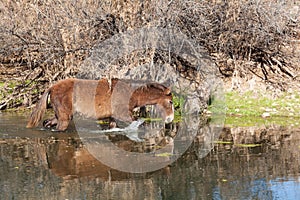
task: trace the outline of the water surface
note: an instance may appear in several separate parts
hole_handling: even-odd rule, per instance
[[[0,113],[0,199],[298,199],[300,195],[300,129],[293,127],[280,127],[275,125],[266,127],[247,127],[223,128],[222,133],[210,143],[212,148],[207,148],[207,136],[203,135],[204,129],[196,135],[191,145],[184,154],[174,162],[162,169],[146,173],[128,173],[112,169],[99,161],[88,151],[78,135],[74,126],[64,133],[58,133],[36,129],[25,129],[27,114],[7,113]],[[139,143],[122,136],[114,136],[114,141],[129,151],[140,150]],[[204,150],[208,153],[203,154]]]

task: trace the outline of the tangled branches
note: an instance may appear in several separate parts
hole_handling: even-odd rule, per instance
[[[300,38],[300,29],[299,18],[300,14],[299,3],[294,2],[276,1],[266,1],[246,0],[238,1],[230,0],[228,1],[215,1],[196,4],[199,6],[191,6],[192,2],[187,2],[184,8],[179,17],[179,23],[186,33],[195,38],[205,46],[212,54],[216,56],[216,61],[219,65],[221,73],[226,76],[232,76],[235,67],[227,63],[226,60],[242,61],[264,71],[267,66],[276,67],[282,73],[293,78],[296,76],[287,68],[293,68],[295,64],[290,62],[291,57],[295,57],[292,47],[292,42]],[[270,77],[264,72],[263,79],[267,80]]]
[[[57,80],[75,76],[82,61],[85,59],[95,42],[103,40],[119,31],[116,25],[117,18],[109,14],[101,16],[95,13],[98,6],[96,2],[86,3],[82,1],[75,2],[65,1],[18,1],[5,0],[0,3],[0,14],[2,19],[0,29],[0,109],[31,105],[36,102],[39,96],[48,85]]]
[[[300,38],[300,8],[299,1],[259,0],[222,0],[204,1],[162,0],[146,1],[134,0],[125,2],[120,0],[86,1],[82,0],[77,1],[55,0],[51,1],[29,0],[14,1],[10,0],[3,0],[0,4],[0,64],[0,109],[21,106],[29,106],[37,100],[43,89],[56,80],[74,76],[82,62],[89,54],[94,45],[116,34],[146,26],[171,27],[183,32],[205,47],[215,59],[221,73],[225,76],[232,76],[236,70],[239,70],[252,73],[267,81],[279,81],[283,78],[297,78],[296,67],[299,62],[299,52],[293,48]]]

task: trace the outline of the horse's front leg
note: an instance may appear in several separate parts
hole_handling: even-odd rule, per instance
[[[111,118],[109,121],[109,128],[116,128],[117,126],[117,121],[116,123],[115,119]]]

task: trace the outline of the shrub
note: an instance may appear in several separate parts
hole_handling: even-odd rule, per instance
[[[270,71],[286,77],[295,77],[293,70],[296,64],[290,62],[299,60],[290,47],[292,42],[299,40],[299,18],[300,14],[298,1],[260,0],[215,0],[211,1],[205,0],[188,1],[184,0],[162,0],[146,1],[134,0],[130,1],[114,0],[95,1],[91,0],[22,0],[18,1],[4,0],[0,4],[0,72],[0,81],[11,80],[18,83],[14,88],[14,93],[4,93],[7,89],[5,84],[0,87],[1,96],[0,109],[20,105],[20,99],[17,104],[14,99],[24,98],[23,104],[27,106],[35,102],[40,94],[48,84],[56,80],[74,76],[82,62],[89,54],[94,45],[121,32],[146,26],[171,27],[183,32],[205,47],[214,58],[219,67],[222,74],[226,76],[232,76],[233,72],[239,68],[246,66],[248,71],[255,73],[263,79],[270,80]],[[154,52],[159,56],[167,56],[163,53]]]

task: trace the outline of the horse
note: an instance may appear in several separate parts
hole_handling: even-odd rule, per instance
[[[100,119],[106,119],[108,118],[131,122],[135,119],[133,112],[136,108],[151,105],[156,105],[163,119],[167,124],[172,122],[174,118],[174,109],[172,101],[172,94],[170,88],[156,82],[147,82],[119,79],[115,78],[111,79],[90,80],[70,78],[68,79],[61,80],[46,90],[32,112],[29,118],[29,121],[26,127],[31,128],[38,126],[47,108],[48,102],[48,98],[50,95],[50,102],[55,114],[53,118],[45,120],[43,124],[44,127],[52,127],[56,126],[56,131],[65,131],[68,127],[70,121],[75,113],[77,113],[87,118]]]

